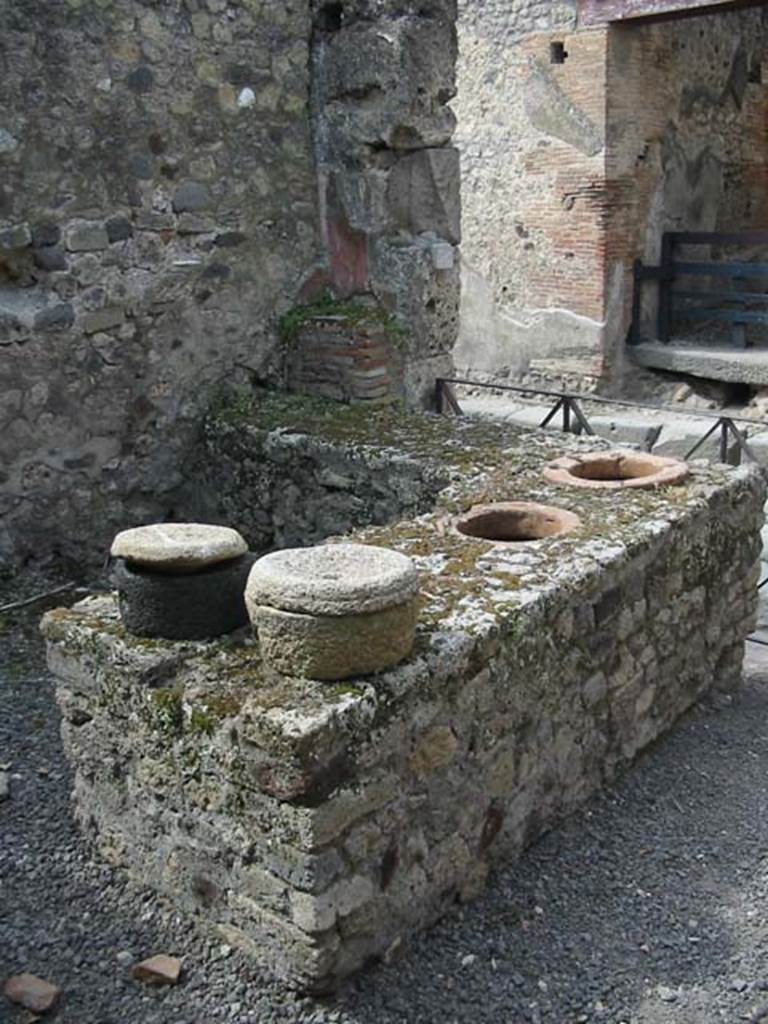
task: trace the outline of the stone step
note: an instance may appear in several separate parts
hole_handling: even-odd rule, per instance
[[[553,403],[543,404],[525,403],[481,396],[461,396],[458,401],[464,413],[478,418],[495,419],[526,427],[539,427],[551,410]],[[645,449],[658,435],[659,425],[651,419],[639,416],[627,417],[612,415],[588,415],[589,422],[597,435],[615,443],[637,445]],[[562,417],[559,412],[547,429],[561,431]]]
[[[647,368],[660,369],[706,379],[760,386],[768,385],[768,348],[739,349],[725,345],[705,346],[681,342],[665,344],[658,342],[649,342],[627,348],[633,362]]]
[[[712,418],[683,413],[679,414],[649,410],[647,414],[626,415],[588,415],[589,422],[598,436],[620,445],[637,445],[656,454],[684,458],[712,425]],[[507,398],[476,396],[460,396],[459,401],[464,414],[487,419],[494,419],[527,427],[538,427],[552,408],[551,404],[522,402]],[[759,463],[768,467],[768,424],[755,427],[746,425],[748,441]],[[720,460],[720,440],[718,432],[700,446],[693,457]],[[559,432],[562,421],[559,413],[549,428]]]

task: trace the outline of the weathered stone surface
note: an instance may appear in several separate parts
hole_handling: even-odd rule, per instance
[[[147,65],[139,65],[130,72],[126,77],[125,82],[128,88],[133,92],[141,94],[151,92],[155,81],[153,72]]]
[[[48,271],[58,271],[67,269],[67,262],[66,257],[63,251],[54,247],[45,247],[34,250],[34,260],[36,265],[41,269]]]
[[[29,973],[24,973],[8,978],[4,986],[4,994],[10,1001],[14,1002],[35,1013],[45,1013],[51,1009],[59,998],[61,990],[56,986]]]
[[[46,307],[46,297],[33,289],[22,289],[11,287],[4,288],[0,285],[0,316],[4,316],[9,324],[22,331],[26,328],[31,330],[37,318],[43,314]]]
[[[109,241],[106,229],[102,223],[96,222],[80,222],[70,226],[65,235],[66,247],[70,252],[79,252],[96,251],[108,248]]]
[[[398,552],[367,545],[341,543],[320,546],[285,550],[266,555],[256,562],[250,574],[246,595],[250,606],[267,605],[277,609],[309,614],[330,616],[374,612],[405,603],[415,597],[418,590],[418,575],[412,561]]]
[[[419,739],[409,760],[409,766],[415,775],[422,779],[426,779],[435,772],[449,765],[454,758],[458,748],[458,742],[453,732],[449,727],[441,726],[429,730],[424,736]]]
[[[205,443],[194,471],[209,498],[200,509],[202,517],[232,523],[248,539],[254,551],[313,544],[360,527],[414,517],[433,508],[435,500],[461,466],[474,465],[470,452],[475,451],[479,460],[493,433],[493,443],[502,442],[495,428],[475,427],[468,418],[452,425],[439,418],[405,414],[389,409],[366,410],[362,419],[359,409],[338,407],[323,403],[309,404],[301,397],[258,391],[248,412],[239,407],[209,418],[205,431]],[[401,452],[391,459],[386,441],[393,438]],[[338,444],[339,434],[356,438],[355,444]],[[518,435],[514,429],[507,434],[511,444]],[[264,452],[264,458],[254,458],[255,451]]]
[[[0,128],[0,155],[3,155],[13,153],[18,147],[19,143],[17,139],[9,132],[3,128]]]
[[[16,225],[0,230],[0,250],[12,250],[22,248],[32,243],[32,236],[28,223]]]
[[[57,224],[48,222],[42,222],[33,226],[32,231],[32,244],[36,247],[43,247],[54,246],[58,244],[61,238],[61,229]]]
[[[82,329],[87,334],[92,334],[108,330],[121,325],[125,318],[125,312],[123,308],[119,307],[107,307],[86,313],[81,317]]]
[[[158,572],[165,571],[177,573],[192,572],[241,555],[247,551],[247,543],[237,531],[227,527],[197,523],[160,523],[123,530],[114,538],[110,551],[113,557],[125,559],[129,564]]]
[[[414,234],[431,231],[453,243],[460,242],[459,150],[444,147],[439,149],[426,149],[400,157],[389,176],[389,199],[398,225]]]
[[[35,330],[46,331],[68,330],[73,324],[75,319],[74,310],[70,303],[58,303],[60,304],[45,307],[35,317],[34,324]]]
[[[738,685],[744,636],[752,626],[765,484],[758,471],[696,464],[678,489],[612,493],[569,491],[568,506],[583,520],[584,530],[527,544],[522,552],[455,535],[449,526],[457,511],[482,501],[531,499],[562,505],[564,492],[542,481],[542,469],[556,455],[608,449],[602,443],[427,416],[406,432],[392,413],[354,418],[354,409],[332,416],[263,403],[261,429],[246,421],[242,406],[229,430],[209,431],[211,460],[227,453],[222,472],[237,479],[226,498],[234,522],[253,517],[254,494],[297,492],[275,517],[303,507],[306,494],[337,497],[347,510],[363,480],[388,492],[392,519],[432,482],[434,511],[422,508],[408,520],[362,530],[356,540],[398,550],[415,561],[422,581],[416,646],[406,661],[392,669],[337,685],[274,674],[251,637],[206,644],[135,641],[123,632],[110,597],[49,613],[43,623],[62,712],[64,745],[75,769],[75,809],[84,831],[112,863],[121,865],[303,988],[326,988],[480,890],[492,864],[517,857],[523,847],[622,770],[710,688]],[[308,511],[301,528],[319,530],[318,521]],[[343,490],[320,489],[322,478]]]
[[[14,291],[36,294],[0,301],[0,344],[15,343],[13,360],[0,360],[0,392],[46,395],[20,413],[13,404],[0,411],[0,459],[9,487],[0,527],[0,559],[40,557],[53,550],[82,563],[95,558],[129,516],[136,522],[190,514],[182,492],[205,412],[222,381],[246,387],[251,377],[282,384],[284,351],[275,328],[284,312],[314,296],[309,282],[374,296],[408,331],[394,355],[409,371],[388,374],[390,394],[414,406],[430,403],[433,372],[447,372],[456,328],[458,272],[436,270],[428,246],[398,226],[386,199],[388,174],[399,155],[447,146],[456,120],[448,104],[454,89],[455,4],[346,4],[341,33],[322,26],[328,13],[321,4],[275,5],[214,2],[187,10],[183,4],[80,4],[75,13],[59,0],[13,5],[0,33],[0,110],[10,112],[2,124],[3,200],[1,231],[32,224],[32,249],[26,235],[14,237],[8,261]],[[34,330],[35,310],[69,302],[75,322],[51,344],[47,332]],[[380,402],[387,385],[359,378],[365,402]],[[56,76],[40,62],[53,41],[58,55]],[[40,225],[60,230],[59,244]]]
[[[173,193],[173,208],[176,213],[188,212],[195,212],[206,209],[211,205],[211,196],[209,188],[203,184],[192,181],[182,183]]]
[[[130,566],[119,559],[113,570],[113,583],[117,587],[121,619],[127,630],[135,636],[160,637],[176,640],[188,640],[219,636],[248,624],[248,613],[244,599],[245,585],[255,556],[246,554],[214,563],[193,571],[152,571]]]
[[[341,680],[381,671],[397,664],[409,655],[413,647],[417,617],[417,604],[415,600],[363,614],[325,615],[303,614],[255,604],[248,598],[249,613],[256,629],[265,663],[284,675],[323,680]]]
[[[434,347],[449,354],[456,336],[459,272],[435,268],[430,247],[440,237],[452,240],[459,237],[457,154],[449,147],[456,120],[449,103],[455,92],[456,10],[453,2],[424,6],[383,4],[346,6],[339,24],[328,28],[327,9],[318,11],[313,53],[312,119],[315,124],[322,211],[328,243],[331,282],[342,295],[370,292],[406,327],[407,337],[399,352],[401,365],[397,383],[410,407],[432,407],[434,373],[450,371],[450,356],[434,361]],[[337,397],[338,381],[331,380],[329,393]],[[386,388],[374,391],[377,400],[386,396]],[[433,378],[426,387],[423,377]]]
[[[283,9],[277,23],[271,9],[232,4],[209,11],[210,34],[193,40],[184,5],[88,4],[76,12],[56,0],[2,6],[0,105],[3,135],[3,204],[0,232],[14,225],[30,224],[34,252],[13,252],[13,261],[28,257],[35,284],[12,290],[37,293],[40,302],[0,303],[0,341],[17,340],[13,359],[0,359],[0,392],[46,395],[19,414],[14,404],[0,402],[0,459],[7,482],[0,525],[0,561],[42,557],[53,548],[82,565],[100,556],[123,523],[162,520],[179,504],[183,462],[192,455],[202,417],[220,380],[246,381],[245,363],[279,376],[276,320],[297,301],[297,285],[321,257],[316,210],[317,189],[308,117],[282,104],[282,97],[308,96],[311,20],[307,4]],[[218,186],[216,233],[238,235],[250,243],[227,249],[230,277],[201,283],[199,275],[212,260],[209,238],[179,234],[173,192],[187,180]],[[253,70],[247,85],[277,86],[278,104],[267,116],[220,108],[216,95],[230,62]],[[70,303],[75,322],[56,336],[34,329],[34,309]],[[95,286],[103,290],[103,309],[124,311],[107,315],[84,299]],[[58,56],[53,77],[41,57],[53,46]],[[37,232],[40,224],[58,227],[62,242]],[[205,84],[199,73],[221,81]]]
[[[106,228],[108,239],[110,244],[121,241],[125,241],[133,236],[133,226],[127,218],[120,216],[109,218],[106,223]]]
[[[177,983],[181,973],[182,961],[178,958],[162,954],[158,954],[136,964],[132,967],[131,973],[134,978],[149,984],[158,985],[172,985]]]

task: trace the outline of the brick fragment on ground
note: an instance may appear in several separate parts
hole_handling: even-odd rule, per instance
[[[23,973],[8,978],[4,986],[4,994],[10,1001],[36,1013],[45,1013],[54,1006],[60,994],[61,990],[53,984],[28,973]]]
[[[159,985],[164,984],[176,984],[180,975],[182,963],[180,959],[168,955],[160,954],[151,957],[134,965],[131,972],[134,978],[149,984]]]

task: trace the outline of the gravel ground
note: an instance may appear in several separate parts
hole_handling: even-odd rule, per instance
[[[539,842],[517,866],[497,872],[484,897],[411,942],[395,964],[376,967],[353,981],[336,1001],[317,1002],[294,996],[229,948],[208,940],[158,899],[87,856],[69,814],[70,777],[58,740],[58,717],[36,630],[40,607],[0,623],[0,772],[10,763],[10,797],[0,804],[0,979],[26,969],[59,985],[65,994],[53,1019],[62,1024],[258,1024],[273,1022],[337,1022],[341,1024],[492,1022],[683,1024],[768,1020],[768,648],[749,648],[744,689],[734,700],[709,701],[689,714],[672,736],[655,747],[622,782]],[[184,957],[184,975],[178,987],[152,990],[130,979],[129,963],[161,951]],[[0,588],[0,603],[41,586],[30,577]],[[34,1019],[0,998],[0,1021],[16,1024]]]

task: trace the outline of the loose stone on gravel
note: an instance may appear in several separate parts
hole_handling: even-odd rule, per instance
[[[131,972],[135,979],[153,985],[172,985],[177,983],[180,975],[182,964],[181,960],[171,956],[160,954],[151,957],[135,965]]]
[[[51,1009],[58,999],[61,990],[56,986],[30,973],[23,973],[12,977],[7,980],[4,987],[4,994],[10,1001],[14,1002],[35,1013],[44,1013]]]
[[[55,1024],[318,1024],[335,1018],[342,1024],[490,1024],[539,1020],[543,1024],[705,1024],[768,1021],[768,875],[765,777],[768,772],[768,656],[763,649],[751,648],[745,687],[716,715],[705,704],[686,715],[672,734],[626,776],[536,843],[514,868],[499,867],[484,897],[397,949],[404,954],[356,977],[333,1004],[293,996],[273,977],[253,967],[236,947],[227,958],[216,955],[221,946],[135,881],[93,856],[71,818],[71,778],[62,755],[51,682],[42,665],[36,615],[29,613],[29,627],[0,634],[0,770],[14,771],[12,800],[0,807],[0,1002],[4,978],[31,966],[66,990]],[[140,985],[114,960],[118,951],[166,950],[183,957],[189,981],[156,989]],[[686,922],[702,940],[685,951],[662,943]],[[6,601],[44,590],[47,582],[31,578],[22,585],[0,585]],[[2,1024],[28,1024],[28,1010],[0,1005]],[[681,996],[673,1005],[662,1002],[654,986],[674,979]],[[51,781],[43,783],[35,769],[42,759],[52,767]],[[737,994],[727,983],[736,977],[749,981],[749,989]],[[479,957],[471,969],[456,970],[463,954]],[[549,990],[539,993],[534,986],[544,970]],[[536,904],[547,907],[544,917],[533,913]],[[141,919],[148,906],[156,909],[151,918]]]
[[[669,1003],[675,1002],[678,997],[678,991],[662,985],[657,987],[657,994],[662,1001]]]
[[[10,775],[6,772],[0,772],[0,803],[10,798]]]

